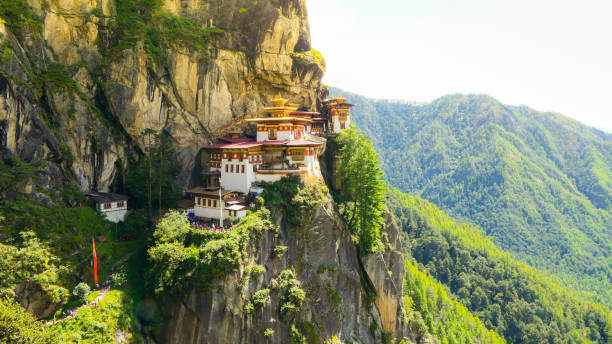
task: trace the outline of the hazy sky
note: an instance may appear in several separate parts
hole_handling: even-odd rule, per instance
[[[370,97],[429,101],[449,93],[485,93],[511,105],[524,104],[538,110],[559,112],[593,126],[612,130],[612,0],[377,0],[307,0],[311,29],[313,47],[322,52],[326,59],[327,69],[324,83]]]

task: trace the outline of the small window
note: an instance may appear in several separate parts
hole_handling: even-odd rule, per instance
[[[275,128],[270,128],[269,131],[269,139],[272,140],[276,140],[277,138],[277,129]]]
[[[217,208],[217,200],[214,200],[214,204],[213,202],[214,208]]]
[[[244,174],[245,172],[245,167],[243,164],[241,167],[241,173]]]
[[[105,203],[104,205],[104,209],[111,209],[111,203]]]
[[[200,205],[200,198],[198,197],[196,197],[197,205]]]
[[[124,207],[124,202],[122,201],[118,202],[117,203],[117,207],[119,208]]]
[[[225,165],[225,172],[227,173],[229,170],[229,165]]]
[[[234,166],[232,163],[231,167],[230,171],[231,169],[231,173],[235,172],[234,171]]]

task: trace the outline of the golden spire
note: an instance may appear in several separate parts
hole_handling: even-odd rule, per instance
[[[279,93],[276,97],[276,99],[273,99],[272,102],[273,102],[275,107],[283,107],[288,101],[287,99],[283,99]]]

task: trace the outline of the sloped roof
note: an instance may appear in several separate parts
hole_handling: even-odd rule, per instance
[[[128,196],[114,193],[92,191],[90,192],[85,193],[85,196],[91,199],[96,202],[101,203],[112,202],[117,201],[128,200],[129,198]]]

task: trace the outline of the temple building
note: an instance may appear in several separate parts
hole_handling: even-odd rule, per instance
[[[217,219],[221,217],[241,217],[246,215],[245,195],[261,193],[261,182],[275,182],[287,175],[320,176],[318,153],[325,140],[312,135],[338,134],[342,129],[347,128],[350,122],[350,108],[354,105],[346,103],[346,98],[338,97],[324,102],[328,116],[322,116],[319,112],[298,111],[298,104],[288,104],[288,100],[278,97],[273,101],[273,106],[265,108],[265,114],[252,118],[248,118],[246,122],[255,126],[255,137],[242,137],[242,131],[231,131],[227,137],[220,138],[218,143],[204,146],[202,156],[203,186],[187,190],[195,197],[194,214],[199,217]]]
[[[93,205],[97,211],[101,212],[104,217],[109,221],[116,223],[123,222],[128,211],[127,204],[128,198],[127,196],[114,193],[92,191],[85,193],[85,201]]]
[[[207,188],[220,188],[247,194],[252,191],[252,185],[261,182],[274,182],[289,174],[305,175],[310,173],[319,174],[317,151],[322,144],[319,139],[315,141],[305,138],[310,132],[313,116],[318,116],[318,113],[298,112],[296,106],[286,105],[287,100],[280,98],[273,100],[274,107],[265,108],[267,114],[261,117],[247,119],[247,122],[256,125],[256,138],[240,137],[240,132],[231,132],[229,137],[220,138],[220,143],[204,146],[206,152],[204,164],[207,171],[203,172]]]
[[[240,218],[246,215],[247,207],[244,198],[240,197],[238,193],[218,188],[216,190],[209,188],[197,187],[187,191],[195,196],[195,201],[193,207],[193,212],[196,217],[205,218],[220,219],[222,215],[224,219],[233,218]]]
[[[345,103],[347,99],[341,96],[337,97],[323,101],[323,106],[324,105],[327,111],[328,115],[327,119],[329,127],[328,134],[339,134],[341,130],[348,129],[350,125],[350,108],[354,106],[354,104]]]

